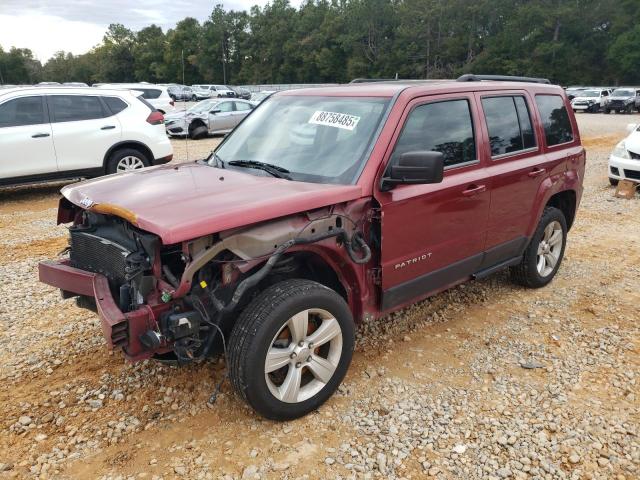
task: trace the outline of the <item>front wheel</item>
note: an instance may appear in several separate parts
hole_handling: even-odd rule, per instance
[[[619,182],[619,180],[614,178],[609,177],[609,182],[611,186],[617,186]]]
[[[554,207],[546,207],[538,225],[524,254],[520,264],[510,268],[511,276],[516,283],[531,288],[539,288],[548,284],[555,276],[560,266],[564,253],[566,243],[567,225],[565,217],[561,210]]]
[[[334,291],[316,282],[299,279],[292,279],[275,284],[258,295],[241,314],[234,327],[229,340],[229,376],[235,389],[253,409],[265,417],[276,420],[289,420],[303,416],[321,406],[335,391],[343,379],[351,361],[354,347],[354,325],[351,313],[344,299]]]

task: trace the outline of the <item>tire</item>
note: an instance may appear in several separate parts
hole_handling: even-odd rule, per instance
[[[529,288],[539,288],[548,284],[554,277],[561,264],[566,244],[567,230],[567,225],[564,213],[555,207],[545,207],[538,225],[523,256],[521,263],[510,268],[511,277],[514,282]],[[548,242],[560,230],[562,238],[555,238],[554,243]],[[541,249],[547,250],[547,252],[538,256]],[[544,263],[541,269],[541,261],[539,257],[545,258]],[[552,258],[556,263],[551,262]]]
[[[202,125],[201,125],[192,129],[189,134],[190,138],[195,139],[193,140],[204,138],[208,135],[208,130],[206,126]]]
[[[241,314],[233,328],[229,341],[229,376],[236,391],[255,411],[267,418],[275,420],[288,420],[301,417],[317,409],[332,395],[342,381],[352,359],[355,335],[352,315],[344,299],[334,291],[316,282],[299,279],[291,279],[273,285],[258,295]],[[275,353],[268,368],[276,367],[267,374],[267,352]],[[299,330],[290,329],[289,325],[298,326]],[[317,330],[310,332],[308,328],[316,326]],[[319,335],[325,340],[318,345]]]
[[[611,109],[607,108],[606,110],[605,108],[605,113],[608,114],[609,114],[613,111]]]
[[[197,100],[197,98],[194,94],[191,98],[191,99],[192,102],[196,102]]]
[[[609,177],[609,184],[610,182],[611,186],[617,186],[620,180]]]
[[[106,170],[107,174],[120,173],[140,169],[151,165],[150,159],[139,150],[128,148],[120,149],[113,152],[108,161]]]

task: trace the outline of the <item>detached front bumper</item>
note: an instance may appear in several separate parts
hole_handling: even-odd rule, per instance
[[[148,330],[158,331],[158,324],[157,320],[160,313],[168,309],[169,305],[163,305],[154,310],[149,305],[144,305],[134,311],[123,313],[117,305],[111,293],[107,279],[102,275],[89,272],[72,267],[67,260],[60,261],[44,261],[39,263],[39,281],[61,289],[63,297],[68,298],[80,295],[94,298],[101,323],[104,337],[110,349],[120,348],[128,360],[135,362],[149,358],[155,354],[171,350],[166,347],[159,350],[147,350],[140,341],[140,336]]]

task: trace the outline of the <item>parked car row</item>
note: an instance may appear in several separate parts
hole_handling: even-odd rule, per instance
[[[619,87],[615,88],[607,87],[567,87],[566,92],[574,112],[586,112],[595,113],[599,112],[610,113],[614,112],[619,113],[631,113],[635,111],[640,111],[640,88],[634,87]]]

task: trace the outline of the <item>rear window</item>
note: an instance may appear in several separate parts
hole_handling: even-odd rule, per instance
[[[10,100],[0,105],[0,128],[7,127],[35,125],[47,123],[44,110],[42,96],[30,96],[28,97],[18,98]]]
[[[162,92],[161,90],[157,89],[151,89],[137,88],[137,87],[133,90],[137,90],[142,92],[142,97],[146,99],[156,99],[160,97]]]
[[[104,101],[107,105],[112,114],[116,114],[119,113],[128,107],[128,104],[121,99],[117,97],[103,97]]]
[[[573,133],[571,123],[562,97],[555,95],[536,95],[536,102],[544,128],[547,146],[552,146],[573,141]]]
[[[49,100],[53,115],[53,122],[63,122],[87,120],[107,117],[111,114],[106,112],[98,96],[68,95],[50,95]]]
[[[499,156],[533,148],[536,144],[529,112],[524,97],[518,96],[506,96],[502,97],[487,97],[482,99],[482,104],[488,129],[492,156]]]

